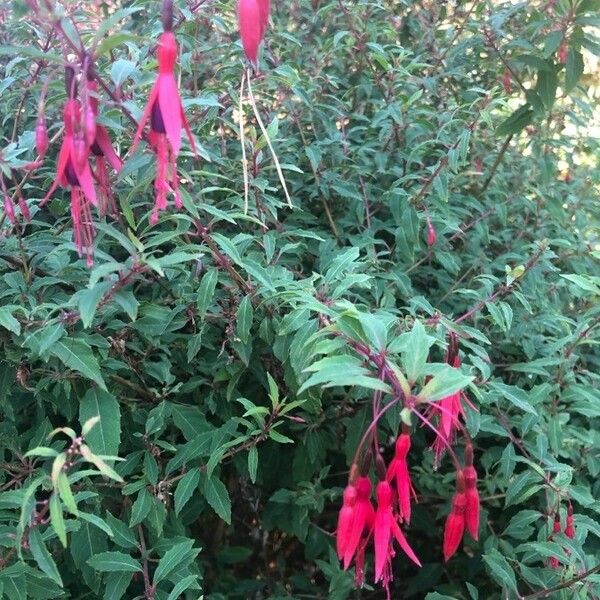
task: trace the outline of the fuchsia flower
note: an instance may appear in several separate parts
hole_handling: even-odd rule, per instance
[[[149,139],[157,158],[157,171],[154,184],[156,197],[155,204],[150,220],[154,225],[158,220],[159,211],[167,209],[167,195],[173,193],[176,208],[181,208],[182,202],[178,186],[176,160],[181,148],[181,129],[185,128],[192,149],[196,154],[196,147],[182,105],[174,74],[178,53],[176,38],[172,31],[164,31],[160,36],[157,53],[158,61],[158,76],[151,91],[150,96],[133,141],[133,149],[138,144],[147,121],[150,120],[150,132]]]
[[[566,524],[564,532],[566,537],[572,540],[575,536],[574,522],[573,507],[569,503],[567,511]]]
[[[91,216],[91,205],[97,205],[96,193],[94,188],[92,175],[88,161],[88,149],[81,130],[81,104],[76,98],[70,98],[65,104],[63,113],[64,133],[62,144],[58,156],[56,178],[41,204],[45,204],[58,186],[71,188],[71,212],[73,223],[75,245],[80,258],[85,254],[88,267],[93,266],[93,243],[95,231]]]
[[[355,554],[360,555],[359,546],[366,545],[372,530],[375,512],[370,500],[371,492],[371,483],[368,477],[360,476],[356,483],[356,498],[353,513],[352,523],[350,531],[348,535],[343,558],[344,569],[348,568]],[[363,559],[364,557],[364,547],[363,549]]]
[[[14,204],[10,196],[6,192],[4,195],[4,211],[10,223],[14,225],[17,223]]]
[[[465,459],[466,465],[463,471],[465,482],[466,508],[465,511],[465,521],[466,529],[474,540],[478,540],[480,515],[480,504],[479,493],[477,489],[477,474],[476,470],[472,464],[473,458],[473,452],[471,444],[467,444],[465,452]]]
[[[552,541],[554,537],[554,534],[561,533],[560,515],[558,510],[555,514],[553,524],[553,530],[552,534],[548,537],[548,541]],[[554,569],[558,569],[560,565],[560,561],[556,556],[552,556],[549,560],[549,564],[550,568]]]
[[[387,470],[387,481],[392,482],[395,478],[399,509],[399,517],[403,522],[410,523],[411,513],[411,494],[416,495],[412,486],[409,470],[407,463],[407,456],[411,446],[410,434],[402,433],[397,439],[395,447],[395,454]]]
[[[465,490],[465,480],[462,471],[457,471],[456,481],[457,489],[453,497],[451,511],[447,518],[445,525],[443,543],[443,550],[444,558],[446,562],[452,557],[459,547],[463,537],[465,526],[465,516],[467,501]]]
[[[386,481],[379,481],[376,491],[377,499],[377,508],[374,520],[375,573],[375,582],[381,581],[388,593],[389,599],[389,583],[393,580],[391,565],[391,561],[395,554],[393,547],[394,537],[404,552],[416,565],[422,566],[403,534],[392,511],[392,503],[393,493],[390,484]]]
[[[246,56],[252,63],[257,64],[258,60],[258,49],[262,40],[268,24],[270,5],[270,0],[239,0],[237,7],[240,35],[244,51]]]
[[[122,167],[122,161],[113,149],[109,134],[104,126],[96,123],[98,113],[97,84],[95,80],[87,80],[87,87],[89,98],[89,106],[93,119],[86,118],[84,128],[86,132],[86,138],[91,138],[90,149],[92,154],[95,158],[95,169],[93,173],[99,188],[98,208],[101,216],[118,213],[108,171],[108,164],[118,173]]]
[[[352,529],[354,513],[354,508],[357,496],[357,491],[353,484],[348,484],[343,493],[343,505],[340,511],[338,519],[338,524],[336,536],[336,545],[338,558],[341,560],[344,556],[348,547],[349,538]]]

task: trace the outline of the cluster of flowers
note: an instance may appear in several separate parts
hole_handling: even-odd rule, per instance
[[[97,207],[100,216],[118,214],[111,185],[108,165],[117,173],[122,167],[122,161],[113,149],[107,130],[97,122],[98,112],[98,86],[90,57],[85,54],[81,65],[69,65],[66,69],[67,100],[63,110],[64,132],[57,163],[56,177],[41,205],[47,202],[58,186],[70,189],[74,241],[79,257],[85,256],[88,267],[93,265],[93,244],[95,233],[91,211],[92,206]],[[131,151],[135,150],[149,121],[149,133],[145,136],[156,157],[156,173],[154,181],[155,203],[150,218],[151,225],[158,221],[159,212],[167,208],[168,198],[171,194],[176,208],[182,208],[182,203],[177,172],[177,158],[181,148],[181,130],[185,129],[192,150],[196,153],[196,146],[185,115],[174,73],[178,55],[177,41],[172,30],[173,16],[172,1],[163,2],[162,24],[164,30],[159,39],[157,49],[158,73],[133,141]],[[270,10],[270,0],[239,0],[238,12],[242,42],[248,60],[257,63],[258,49],[267,28]],[[48,134],[42,110],[36,124],[36,147],[39,162],[45,157],[49,144]],[[15,221],[14,206],[9,196],[5,193],[5,211],[11,221]],[[76,66],[85,83],[80,100],[78,96],[75,70]],[[28,207],[24,202],[23,215],[29,219]],[[95,161],[94,169],[89,165],[92,157]]]
[[[373,449],[365,452],[360,467],[356,460],[350,470],[349,481],[343,493],[343,504],[339,514],[336,538],[337,554],[346,570],[354,561],[356,585],[360,587],[364,584],[366,550],[372,538],[374,546],[374,581],[383,585],[390,598],[389,585],[393,578],[392,563],[395,553],[393,545],[395,540],[403,551],[417,566],[422,565],[407,541],[400,525],[410,524],[411,514],[411,500],[418,498],[411,481],[408,459],[411,446],[410,426],[404,425],[395,443],[395,455],[387,468],[379,450],[376,436],[372,435]],[[463,429],[459,419],[463,411],[462,394],[458,392],[431,405],[427,415],[422,415],[423,422],[429,425],[436,436],[433,448],[438,463],[444,450],[448,450],[456,466],[456,490],[451,503],[451,509],[445,523],[443,541],[443,553],[445,561],[449,560],[458,550],[466,530],[475,541],[479,538],[480,502],[477,486],[477,472],[473,464],[473,447],[465,431],[464,461],[462,465],[452,448],[458,429]],[[372,485],[369,475],[370,465],[373,453],[375,457],[377,483],[375,495],[377,503],[375,508],[371,505]],[[451,335],[447,361],[455,367],[459,366],[457,339]]]
[[[556,534],[563,532],[567,538],[572,539],[575,537],[575,532],[573,510],[571,503],[569,502],[567,510],[566,522],[564,531],[562,530],[560,516],[560,510],[557,510],[554,515],[552,532],[548,537],[548,541],[552,541]],[[553,569],[558,569],[560,566],[559,558],[554,556],[549,559],[549,566]],[[568,550],[564,551],[568,554]]]

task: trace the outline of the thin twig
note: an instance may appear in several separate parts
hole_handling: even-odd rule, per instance
[[[557,591],[568,588],[577,583],[584,580],[590,576],[600,572],[600,563],[594,567],[583,573],[573,578],[555,586],[524,596],[519,596],[519,600],[533,600],[539,598],[546,598],[551,594]]]

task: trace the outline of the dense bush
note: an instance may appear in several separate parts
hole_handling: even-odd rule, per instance
[[[392,459],[399,431],[411,436],[408,466],[417,499],[401,530],[423,567],[416,567],[397,546],[393,566],[392,598],[465,599],[600,598],[600,438],[596,429],[600,415],[600,260],[597,96],[600,10],[592,0],[462,2],[317,0],[274,4],[258,64],[247,79],[233,1],[176,1],[173,28],[180,48],[175,74],[198,155],[184,135],[179,158],[159,154],[167,122],[177,111],[172,87],[161,118],[151,111],[143,142],[131,144],[156,77],[157,53],[165,71],[160,3],[141,0],[94,2],[27,0],[0,6],[0,179],[4,203],[0,247],[0,597],[80,599],[385,598],[386,590],[374,582],[373,545],[367,546],[365,587],[355,590],[355,568],[337,560],[335,533],[344,487],[351,521],[358,470],[375,482]],[[455,490],[472,444],[481,514],[464,539]],[[103,125],[119,157],[101,174],[90,142],[98,139]],[[57,154],[73,125],[92,138],[72,137],[73,167],[57,178]],[[83,181],[88,148],[101,210],[90,209]],[[167,192],[179,190],[182,206],[152,213],[163,183]],[[83,115],[67,114],[63,130],[63,108],[77,87]],[[45,158],[45,127],[51,142]]]

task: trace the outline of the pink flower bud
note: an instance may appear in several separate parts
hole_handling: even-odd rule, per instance
[[[17,223],[16,219],[15,210],[14,204],[11,198],[5,193],[4,200],[4,209],[6,216],[13,225]]]
[[[430,220],[428,218],[427,223],[427,243],[429,247],[430,247],[434,246],[437,240],[437,235],[435,230]]]
[[[21,195],[18,200],[18,203],[20,211],[23,217],[27,222],[31,222],[31,216],[29,208],[25,200]]]
[[[45,121],[44,117],[40,115],[37,120],[36,124],[35,133],[35,138],[36,150],[39,156],[42,158],[45,156],[49,146],[49,139]]]

